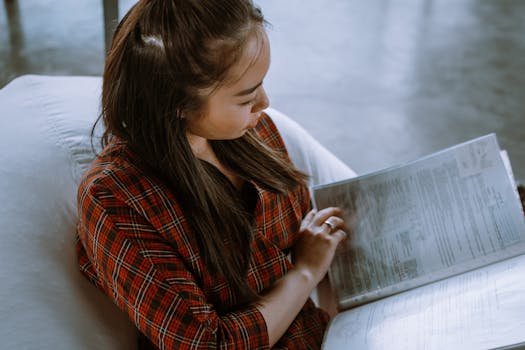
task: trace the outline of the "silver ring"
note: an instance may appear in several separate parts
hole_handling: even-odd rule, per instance
[[[331,221],[327,220],[323,222],[325,223],[324,224],[328,225],[330,229],[330,233],[331,232],[335,230],[335,226]]]

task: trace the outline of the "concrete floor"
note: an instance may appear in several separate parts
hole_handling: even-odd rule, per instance
[[[404,162],[465,140],[493,132],[497,134],[501,147],[508,150],[516,177],[525,180],[525,1],[517,0],[324,0],[259,0],[259,4],[272,26],[269,31],[272,48],[272,64],[265,83],[272,105],[296,119],[328,148],[360,174]],[[27,0],[23,1],[5,0],[0,7],[0,88],[17,76],[28,73],[60,75],[100,75],[103,69],[104,49],[103,10],[102,1],[86,0]],[[134,1],[120,1],[121,16]]]

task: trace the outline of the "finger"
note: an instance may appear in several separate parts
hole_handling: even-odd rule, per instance
[[[348,236],[346,232],[346,231],[339,229],[337,230],[330,235],[335,239],[335,240],[338,245],[341,241],[345,240]]]
[[[334,232],[338,230],[339,229],[343,229],[344,227],[344,220],[341,218],[336,216],[332,216],[323,222],[323,225],[329,228],[329,232]]]
[[[317,212],[317,210],[315,209],[313,209],[309,211],[304,218],[307,222],[310,222],[314,217]]]
[[[335,207],[329,207],[318,211],[313,220],[313,224],[320,225],[330,217],[333,216],[339,216],[341,215],[341,211],[339,208]]]
[[[311,223],[317,212],[317,210],[315,209],[310,210],[303,219],[301,223],[301,230],[303,230]]]

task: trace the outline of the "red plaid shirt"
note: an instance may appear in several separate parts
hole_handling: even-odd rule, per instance
[[[207,271],[192,232],[175,197],[164,184],[141,167],[141,162],[122,141],[115,138],[101,153],[84,175],[78,191],[79,224],[77,249],[81,271],[122,309],[155,346],[162,349],[265,349],[269,347],[266,323],[254,304],[243,309],[219,314],[214,305],[233,305],[232,292],[229,285],[217,276]],[[271,287],[277,279],[285,275],[291,265],[286,256],[296,240],[301,220],[309,208],[309,194],[305,185],[284,195],[267,191],[254,184],[259,196],[255,211],[257,230],[251,245],[252,256],[248,273],[250,287],[259,292]],[[290,349],[318,349],[329,317],[309,299],[275,348]],[[285,153],[284,143],[270,117],[264,116],[255,129],[265,143]]]

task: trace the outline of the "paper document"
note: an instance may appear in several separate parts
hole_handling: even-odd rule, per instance
[[[505,168],[495,135],[491,134],[447,149],[405,165],[336,183],[314,187],[313,191],[317,208],[337,206],[343,210],[343,216],[350,231],[350,238],[339,250],[329,271],[330,278],[338,297],[340,308],[348,308],[419,286],[521,254],[525,253],[525,224],[520,203]]]
[[[498,349],[521,349],[525,338],[525,281],[523,277],[525,269],[525,256],[519,256],[508,260],[383,299],[340,313],[332,322],[326,334],[322,349],[331,350],[359,349],[364,350],[426,350],[459,349],[463,350]]]

